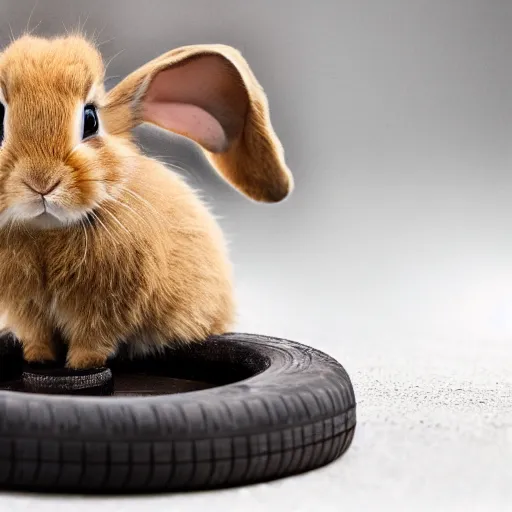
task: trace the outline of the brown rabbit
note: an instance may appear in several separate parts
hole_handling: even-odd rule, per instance
[[[292,188],[292,177],[285,164],[282,147],[272,128],[265,94],[240,53],[224,45],[182,47],[160,56],[128,76],[107,94],[103,88],[104,67],[96,47],[80,36],[46,39],[23,35],[0,54],[0,299],[1,321],[21,339],[27,362],[54,361],[57,352],[51,341],[57,331],[68,344],[67,366],[75,369],[101,367],[123,342],[135,350],[155,350],[170,343],[199,341],[229,329],[235,317],[231,268],[220,229],[206,207],[183,180],[158,162],[142,155],[129,134],[136,125],[146,122],[197,141],[216,170],[237,189],[256,201],[277,202],[286,197]]]

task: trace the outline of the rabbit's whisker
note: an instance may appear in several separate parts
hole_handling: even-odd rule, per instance
[[[91,214],[94,218],[105,230],[115,244],[119,244],[120,241],[116,238],[113,235],[109,230],[104,223],[97,214],[97,213],[91,210]]]
[[[108,214],[126,233],[130,234],[130,232],[119,220],[113,213],[109,211],[107,207],[104,207],[100,210]]]

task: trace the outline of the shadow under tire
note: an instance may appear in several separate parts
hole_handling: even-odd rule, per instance
[[[168,395],[136,397],[98,397],[53,395],[0,391],[0,488],[56,492],[125,493],[219,488],[262,482],[315,469],[340,457],[350,445],[356,425],[356,405],[352,384],[344,368],[331,357],[317,350],[291,341],[252,334],[227,334],[190,347],[169,350],[153,364],[194,377],[194,372],[219,376],[219,385],[208,389]],[[141,363],[114,361],[111,366],[114,379],[117,372]]]

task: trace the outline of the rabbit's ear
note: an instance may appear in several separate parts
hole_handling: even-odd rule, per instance
[[[244,59],[236,49],[222,45],[199,45],[178,48],[155,59],[129,75],[108,94],[105,107],[110,133],[120,133],[141,123],[148,122],[175,133],[188,137],[201,145],[208,159],[222,176],[236,188],[254,200],[268,202],[276,202],[286,198],[293,186],[292,176],[285,163],[283,148],[271,125],[267,100],[262,88]]]

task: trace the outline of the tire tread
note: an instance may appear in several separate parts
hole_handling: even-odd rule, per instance
[[[72,401],[67,417],[61,403],[41,399],[37,405],[14,401],[0,392],[0,488],[105,492],[131,492],[206,489],[260,482],[304,472],[325,465],[341,456],[351,444],[355,429],[355,400],[352,385],[346,372],[337,362],[317,351],[282,339],[277,354],[289,349],[294,354],[304,351],[305,369],[293,360],[293,368],[283,363],[283,372],[291,376],[281,389],[269,385],[265,394],[256,389],[253,393],[248,383],[237,395],[226,393],[219,387],[217,400],[200,400],[202,392],[195,392],[198,400],[167,403],[161,408],[153,402],[136,401],[133,407],[126,402],[116,410],[108,410],[100,400],[84,412],[83,403]],[[273,338],[258,337],[256,341],[265,349],[265,341],[271,345]],[[238,335],[246,343],[251,342],[251,335]],[[263,388],[266,376],[264,371],[260,377]],[[280,370],[279,363],[274,363],[274,371]]]

